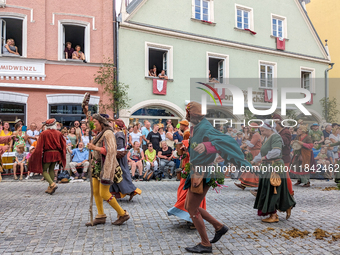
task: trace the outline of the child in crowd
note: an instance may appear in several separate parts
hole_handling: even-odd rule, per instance
[[[18,179],[16,174],[17,170],[16,168],[17,166],[20,167],[20,176],[19,180],[21,180],[23,179],[23,175],[25,162],[26,153],[24,152],[25,146],[25,144],[20,144],[16,146],[15,158],[14,167],[13,165],[14,179],[16,180]]]
[[[29,151],[29,153],[27,153],[26,158],[26,164],[28,167],[29,161],[29,159],[33,152],[34,152],[35,148],[34,146],[30,146]],[[33,176],[33,173],[28,172],[27,175],[26,179],[25,177],[26,180]]]

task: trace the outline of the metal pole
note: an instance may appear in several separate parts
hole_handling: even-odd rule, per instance
[[[329,95],[328,85],[329,87],[328,78],[328,72],[333,69],[333,67],[335,63],[331,63],[330,65],[331,67],[325,70],[325,118],[328,123],[328,107],[327,107]]]

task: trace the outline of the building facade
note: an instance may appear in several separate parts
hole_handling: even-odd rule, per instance
[[[307,117],[297,111],[298,116],[308,122],[322,122],[320,99],[325,96],[324,74],[330,62],[327,52],[306,14],[302,4],[297,0],[280,1],[276,0],[253,1],[249,0],[218,1],[212,0],[177,0],[169,1],[147,0],[133,0],[126,6],[124,0],[119,18],[120,26],[118,39],[119,81],[129,85],[130,108],[120,110],[120,117],[127,122],[146,119],[163,122],[168,118],[173,118],[174,122],[185,117],[185,106],[192,98],[192,88],[198,79],[213,83],[233,83],[244,91],[250,86],[253,90],[253,102],[257,109],[269,109],[271,105],[266,99],[268,91],[274,88],[292,87],[309,89],[314,99],[305,107],[313,114]],[[242,117],[233,115],[232,107],[233,99],[229,91],[219,90],[224,107],[209,110],[207,118],[221,116],[238,120]],[[156,65],[158,75],[163,69],[168,78],[165,91],[161,85],[165,86],[164,82],[150,76],[149,72]],[[294,93],[289,98],[301,98],[300,93]],[[287,109],[296,110],[293,105]],[[215,105],[212,100],[207,104]]]
[[[93,5],[93,1],[87,0],[80,2],[67,2],[38,0],[34,1],[16,0],[0,0],[1,39],[0,64],[0,119],[12,123],[18,118],[22,119],[28,124],[32,122],[39,124],[48,118],[54,117],[65,125],[69,125],[76,120],[80,120],[85,116],[82,114],[81,103],[85,92],[91,92],[91,105],[108,102],[107,98],[103,97],[102,88],[94,82],[94,78],[102,63],[109,58],[113,58],[114,51],[113,38],[113,4],[111,0],[100,0]],[[64,51],[66,46],[66,42],[70,42],[73,49],[78,45],[85,56],[85,61],[77,59],[72,59],[72,54],[66,55]],[[4,47],[10,43],[7,39],[13,39],[19,55],[9,54]]]
[[[329,97],[338,99],[338,110],[340,110],[340,92],[339,88],[340,76],[340,51],[338,47],[338,43],[340,39],[340,35],[336,32],[340,28],[340,24],[336,21],[338,16],[340,13],[340,1],[322,0],[311,0],[306,6],[308,14],[312,21],[320,36],[323,41],[328,40],[328,46],[331,57],[331,61],[335,64],[332,70],[329,71]]]

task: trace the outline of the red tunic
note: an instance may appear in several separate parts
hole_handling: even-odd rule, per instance
[[[28,171],[36,173],[42,173],[42,164],[44,163],[57,162],[61,161],[63,166],[66,166],[66,141],[61,132],[51,129],[47,129],[41,133],[37,142],[37,146],[34,152],[31,156],[29,162],[29,167]]]

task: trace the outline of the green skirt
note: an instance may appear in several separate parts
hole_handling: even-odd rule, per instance
[[[293,197],[290,195],[287,184],[286,173],[279,173],[281,180],[281,185],[276,188],[278,194],[274,194],[274,186],[270,185],[270,180],[271,172],[260,173],[258,190],[254,206],[254,208],[259,210],[259,215],[262,216],[266,215],[270,213],[274,213],[277,210],[285,212],[288,209],[295,206],[296,203]]]

